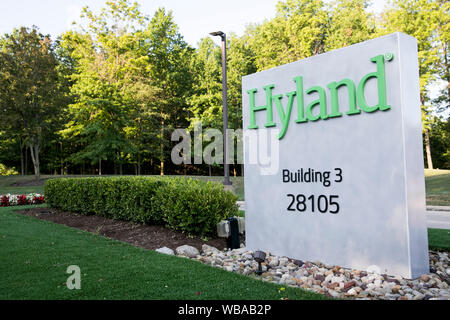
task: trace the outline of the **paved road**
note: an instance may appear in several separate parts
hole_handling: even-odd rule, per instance
[[[427,211],[427,225],[429,228],[446,229],[450,229],[450,211]]]
[[[428,228],[446,229],[450,229],[450,207],[427,206],[427,212],[426,210],[427,220],[427,224]],[[245,211],[245,201],[238,201],[239,209]]]

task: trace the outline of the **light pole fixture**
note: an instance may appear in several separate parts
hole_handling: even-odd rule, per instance
[[[232,185],[229,174],[229,164],[227,163],[228,157],[228,152],[227,141],[228,135],[227,131],[228,127],[228,116],[227,93],[227,77],[226,54],[226,34],[220,30],[216,32],[211,32],[210,35],[215,36],[220,36],[222,41],[222,89],[223,111],[223,125],[224,139],[223,143],[224,151],[224,180],[223,185],[228,186]]]
[[[262,272],[262,267],[261,263],[265,261],[266,254],[264,253],[266,252],[261,251],[257,250],[259,251],[255,251],[253,256],[254,260],[258,263],[258,269],[256,272],[257,275],[262,275],[263,271]]]

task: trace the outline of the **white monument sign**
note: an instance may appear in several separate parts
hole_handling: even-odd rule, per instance
[[[422,140],[417,47],[416,39],[401,33],[389,35],[243,77],[242,87],[243,99],[246,221],[246,244],[249,249],[269,251],[273,254],[298,259],[361,269],[374,268],[383,273],[413,278],[429,271]],[[264,146],[271,136],[271,146]],[[266,154],[264,162],[260,156]]]

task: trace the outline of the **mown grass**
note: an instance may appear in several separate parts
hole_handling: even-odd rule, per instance
[[[427,205],[444,206],[450,206],[450,170],[434,170],[426,169],[425,173],[426,195]]]
[[[20,215],[13,212],[19,207],[0,208],[0,274],[0,299],[152,299],[159,300],[174,299],[210,299],[214,300],[231,299],[280,299],[284,298],[295,299],[324,299],[327,297],[304,290],[268,283],[245,276],[204,265],[198,262],[173,256],[168,256],[76,229],[31,217]],[[450,250],[450,230],[428,229],[429,247],[434,250]],[[70,290],[66,287],[67,271],[69,265],[78,265],[81,270],[81,290]]]
[[[433,250],[437,250],[450,251],[450,230],[442,229],[428,229],[428,236],[429,248]]]
[[[14,176],[0,176],[0,194],[5,194],[9,193],[14,194],[40,193],[42,193],[45,191],[43,185],[39,186],[13,186],[14,184],[19,183],[30,182],[34,180],[34,176],[29,175],[27,176],[21,176],[18,175]]]
[[[231,299],[279,299],[283,298],[296,299],[327,299],[324,296],[296,288],[287,287],[265,282],[205,265],[199,262],[173,256],[168,256],[65,226],[14,213],[17,207],[0,208],[0,299],[155,299],[159,300],[174,299],[210,299],[214,300]],[[69,265],[78,265],[81,270],[81,290],[69,290],[65,284],[69,275],[66,271]]]

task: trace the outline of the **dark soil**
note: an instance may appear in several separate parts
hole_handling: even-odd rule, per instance
[[[187,235],[176,231],[170,230],[162,226],[143,225],[130,222],[110,219],[93,215],[87,216],[65,212],[50,208],[33,208],[15,212],[25,215],[36,217],[40,219],[45,220],[98,234],[102,236],[130,243],[135,246],[141,247],[152,250],[163,247],[167,247],[175,250],[178,246],[185,245],[189,245],[195,247],[200,251],[203,244],[207,244],[221,250],[226,247],[226,238],[217,238],[206,241],[195,237],[190,237]]]

